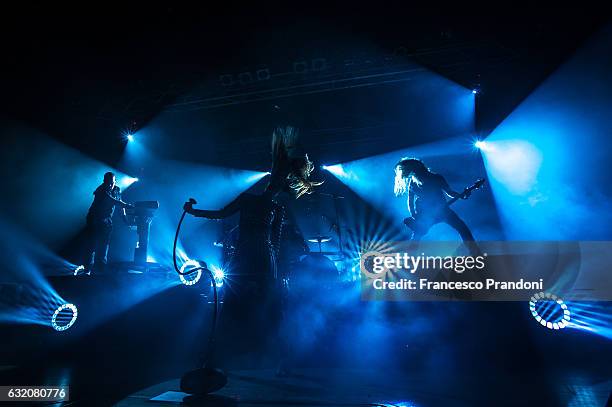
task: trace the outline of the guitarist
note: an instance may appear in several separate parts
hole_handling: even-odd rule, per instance
[[[450,208],[446,197],[457,199],[468,199],[470,191],[460,193],[453,190],[443,176],[430,171],[421,160],[413,158],[403,158],[395,165],[395,182],[394,193],[398,196],[408,193],[408,206],[411,216],[405,219],[404,223],[412,230],[412,240],[420,240],[434,224],[445,223],[457,231],[473,256],[480,253],[474,241],[474,237],[465,222]]]

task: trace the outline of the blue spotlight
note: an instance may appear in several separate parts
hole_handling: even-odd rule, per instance
[[[344,180],[357,180],[358,176],[354,173],[350,171],[345,170],[342,164],[338,164],[334,165],[323,165],[321,168],[331,173],[337,177]]]
[[[270,174],[270,172],[253,172],[253,174],[247,176],[245,180],[245,183],[250,185],[255,183],[266,176]]]
[[[529,302],[529,306],[533,317],[543,326],[549,329],[559,330],[568,326],[571,319],[570,312],[566,304],[554,294],[541,292],[532,296]]]
[[[210,269],[212,273],[215,280],[215,283],[218,288],[222,286],[223,286],[224,281],[225,277],[225,273],[224,270],[219,267],[215,265],[211,265]]]
[[[475,88],[472,90],[472,94],[476,95],[480,93],[480,92],[479,88]]]
[[[610,193],[610,147],[609,130],[612,126],[612,115],[607,114],[612,108],[612,82],[609,73],[612,68],[612,60],[600,58],[608,54],[612,41],[612,32],[608,29],[600,31],[531,93],[485,140],[495,148],[495,152],[483,154],[492,192],[498,207],[507,238],[514,240],[609,240],[612,221],[612,213],[609,209]]]
[[[135,177],[125,176],[119,180],[118,184],[121,189],[125,189],[134,183],[139,181],[139,179]]]
[[[198,270],[197,272],[191,274],[185,275],[179,275],[180,280],[184,285],[189,286],[196,284],[200,279],[202,274],[202,270]],[[201,266],[199,262],[195,260],[188,259],[181,265],[180,272],[183,273],[187,270],[191,270]]]
[[[417,407],[415,404],[409,401],[396,401],[390,402],[387,401],[383,402],[377,403],[374,405],[379,405],[385,407]]]
[[[571,307],[572,312],[571,317],[571,321],[567,327],[580,330],[593,334],[599,335],[612,340],[612,309],[609,302],[573,302],[568,302],[568,307]]]
[[[130,143],[135,141],[134,135],[128,133],[126,136],[126,138]]]
[[[474,145],[482,151],[486,167],[490,177],[495,181],[495,185],[505,189],[511,194],[515,196],[524,196],[533,192],[538,180],[538,175],[542,162],[543,157],[542,152],[531,143],[523,140],[497,140],[484,142],[480,141]]]
[[[68,303],[64,303],[56,309],[52,316],[51,324],[53,328],[57,331],[64,331],[70,328],[75,322],[77,318],[78,314],[77,307],[73,304]]]
[[[479,140],[478,140],[474,142],[474,147],[480,150],[486,151],[488,147],[488,145],[485,141]]]

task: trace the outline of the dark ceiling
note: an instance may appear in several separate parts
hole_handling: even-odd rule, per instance
[[[127,127],[140,128],[161,112],[186,100],[206,100],[197,108],[223,112],[223,107],[206,105],[211,97],[243,104],[249,100],[234,97],[254,89],[248,86],[224,87],[223,78],[233,78],[237,83],[240,73],[290,70],[296,61],[324,61],[329,65],[349,60],[376,65],[388,55],[409,58],[468,87],[480,86],[482,90],[478,108],[478,127],[483,131],[492,128],[587,38],[608,20],[603,14],[581,15],[571,12],[552,14],[546,11],[487,16],[480,13],[437,14],[412,10],[358,10],[349,15],[342,9],[333,10],[327,15],[304,14],[300,16],[283,14],[272,8],[260,8],[256,14],[241,9],[231,13],[218,14],[208,9],[148,6],[146,10],[133,8],[82,12],[37,8],[3,15],[1,45],[3,58],[2,111],[8,118],[24,121],[103,161],[112,162],[121,155],[121,140],[104,138],[100,134],[117,134]],[[270,97],[264,103],[273,108],[284,101]],[[273,80],[256,91],[276,86]],[[226,135],[233,140],[241,135]]]

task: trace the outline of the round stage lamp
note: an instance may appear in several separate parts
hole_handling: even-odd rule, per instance
[[[179,274],[180,281],[185,285],[190,286],[196,284],[200,279],[202,274],[202,270],[197,270],[196,272],[189,274]],[[180,273],[185,273],[193,269],[201,266],[199,262],[195,260],[189,259],[183,263],[180,269]]]
[[[74,304],[66,303],[58,307],[54,312],[52,316],[51,323],[54,330],[59,331],[64,331],[70,328],[75,322],[77,318],[78,314],[77,308]]]
[[[84,266],[83,265],[79,265],[74,269],[73,274],[75,276],[83,274],[86,274],[87,272]]]
[[[541,292],[532,296],[529,302],[529,306],[533,317],[543,326],[549,329],[557,330],[562,329],[568,326],[571,319],[571,314],[566,304],[557,296],[553,294]]]

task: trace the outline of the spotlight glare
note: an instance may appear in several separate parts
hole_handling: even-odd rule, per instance
[[[135,140],[133,135],[131,134],[127,134],[126,139],[127,137],[128,142],[134,142],[134,140]]]
[[[66,303],[58,307],[55,311],[52,316],[51,323],[52,327],[57,331],[64,331],[70,328],[75,322],[77,318],[78,314],[77,308],[74,304]]]
[[[543,159],[542,152],[532,144],[521,140],[497,140],[492,142],[482,142],[479,147],[483,157],[489,178],[494,180],[493,188],[499,186],[504,188],[511,195],[507,199],[516,199],[516,197],[530,197],[534,202],[528,202],[531,207],[537,204],[540,200],[545,198],[534,193]]]
[[[118,184],[122,190],[128,187],[134,183],[139,181],[139,179],[135,177],[126,176],[122,178],[121,178]]]
[[[487,146],[487,144],[486,142],[481,140],[477,140],[474,144],[474,146],[478,149],[482,150],[486,150]]]
[[[337,164],[335,165],[326,165],[322,166],[323,169],[331,173],[337,177],[343,179],[347,179],[358,180],[358,177],[350,171],[346,171],[342,164]]]
[[[184,275],[179,274],[179,279],[184,285],[189,286],[196,284],[200,280],[202,273],[201,269],[193,273]],[[192,270],[201,266],[199,262],[195,260],[187,259],[182,265],[180,269],[180,273],[185,273],[186,270]]]
[[[225,275],[225,273],[223,269],[212,264],[210,268],[214,278],[216,286],[219,287],[223,286]]]
[[[479,89],[478,88],[474,88],[472,91],[472,95],[473,94],[475,95],[479,93]]]
[[[256,182],[270,174],[270,172],[254,172],[246,178],[245,181],[249,186],[256,183]]]

